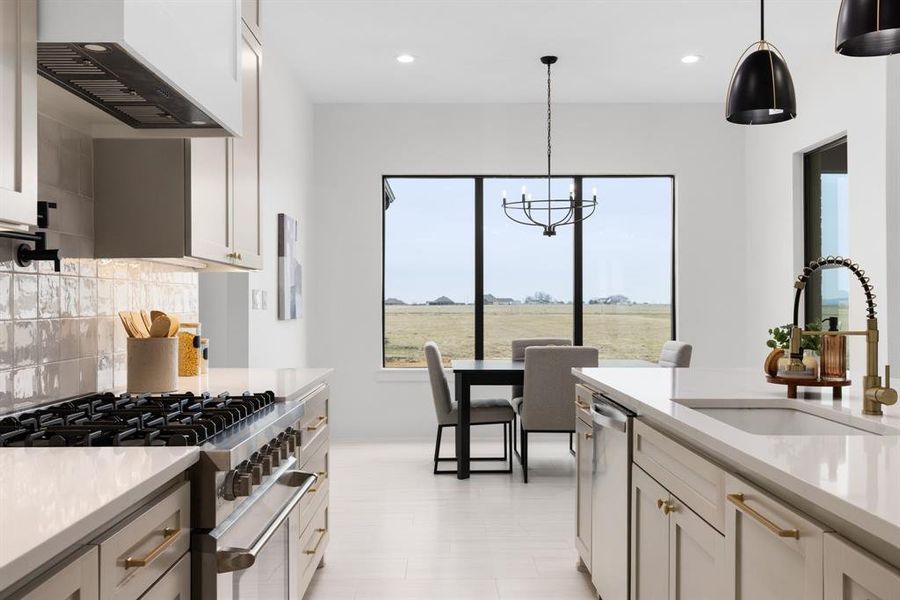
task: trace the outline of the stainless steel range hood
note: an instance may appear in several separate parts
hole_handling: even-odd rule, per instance
[[[214,119],[115,43],[38,43],[38,70],[41,75],[134,128],[159,129],[221,129]]]
[[[44,77],[132,128],[165,135],[165,130],[173,130],[178,137],[242,135],[242,87],[240,63],[241,0],[39,0],[38,5],[38,71]]]

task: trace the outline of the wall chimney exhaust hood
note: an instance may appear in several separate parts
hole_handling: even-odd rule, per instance
[[[241,87],[238,51],[240,31],[240,0],[201,2],[190,0],[41,0],[39,4],[38,72],[46,78],[133,128],[148,129],[192,130],[206,130],[208,134],[241,135]]]

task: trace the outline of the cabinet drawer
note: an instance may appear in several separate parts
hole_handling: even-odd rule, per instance
[[[98,552],[96,546],[90,546],[75,558],[66,563],[61,567],[54,570],[48,575],[42,575],[42,579],[28,588],[24,594],[12,595],[19,600],[70,600],[74,598],[80,600],[97,600],[99,596],[98,573]]]
[[[593,400],[593,394],[591,390],[580,384],[576,384],[576,396],[575,400],[576,408],[576,417],[589,425],[593,424],[592,423],[591,408]]]
[[[859,548],[835,534],[826,533],[824,541],[824,600],[900,600],[900,572],[878,558]]]
[[[300,422],[301,436],[301,444],[298,455],[298,463],[302,465],[313,452],[313,448],[320,443],[320,436],[327,435],[328,429],[328,386],[323,386],[315,392],[304,402],[304,414]]]
[[[126,600],[138,598],[180,558],[188,551],[190,542],[190,482],[184,482],[120,527],[100,542],[100,599]]]
[[[705,459],[642,422],[634,420],[633,460],[696,513],[719,531],[724,532],[725,491],[725,472]]]
[[[755,600],[762,598],[800,600],[821,600],[823,596],[823,527],[759,489],[731,475],[726,475],[726,572],[730,580],[726,597],[732,600]]]
[[[300,537],[300,555],[299,559],[300,589],[301,594],[304,592],[322,559],[329,540],[328,523],[328,508],[327,503],[323,503],[312,518]]]
[[[321,446],[318,452],[304,465],[299,468],[300,471],[317,474],[318,479],[315,483],[309,490],[299,504],[301,512],[300,519],[300,530],[304,529],[307,521],[314,512],[316,507],[320,504],[323,498],[327,498],[329,491],[328,454],[328,444]]]
[[[140,600],[190,600],[191,596],[191,571],[190,552],[184,556],[158,581],[142,596]]]

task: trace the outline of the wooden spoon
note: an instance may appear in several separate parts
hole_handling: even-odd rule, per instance
[[[130,315],[125,311],[120,311],[118,314],[125,330],[129,337],[137,337],[131,325],[130,320]]]
[[[141,310],[141,315],[143,322],[149,331],[152,324],[153,319],[151,318],[151,314],[146,310]]]
[[[179,330],[181,324],[179,318],[173,315],[168,317],[170,322],[170,328],[168,333],[168,337],[175,337]]]
[[[145,324],[142,316],[140,311],[131,311],[130,316],[132,325],[139,334],[137,337],[141,337],[145,338],[150,337],[149,329]]]
[[[171,328],[171,322],[169,317],[165,315],[159,316],[153,321],[149,330],[150,334],[150,337],[157,338],[169,337],[169,333]]]
[[[168,316],[165,312],[157,310],[151,310],[150,313],[151,322],[156,320],[157,317],[162,316]]]

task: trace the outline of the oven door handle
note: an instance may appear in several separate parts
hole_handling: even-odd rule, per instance
[[[284,472],[279,478],[279,483],[298,488],[288,499],[283,506],[263,532],[253,541],[249,548],[223,548],[216,551],[217,573],[225,573],[247,569],[253,565],[257,557],[269,540],[283,524],[317,479],[315,475],[295,470]]]

